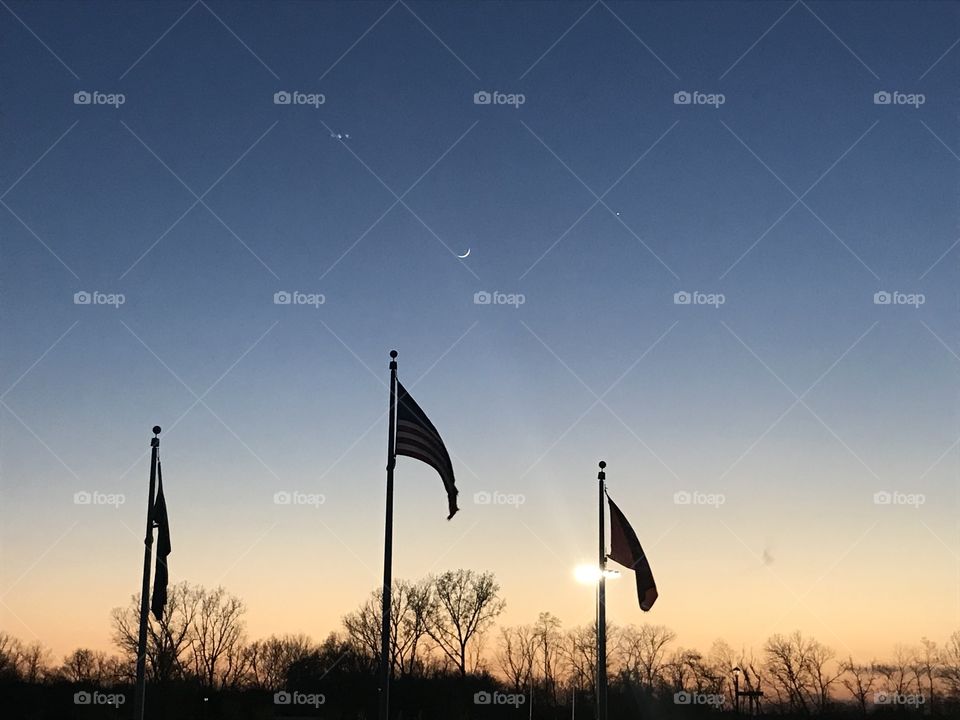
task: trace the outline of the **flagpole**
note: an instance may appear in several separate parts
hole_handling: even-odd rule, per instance
[[[398,352],[393,349],[390,353],[390,392],[388,446],[388,456],[386,470],[386,501],[382,609],[380,675],[379,720],[389,720],[390,648],[391,591],[392,585],[392,550],[393,504],[396,430],[397,358]]]
[[[597,666],[596,670],[597,714],[597,720],[607,720],[607,682],[605,600],[605,582],[606,560],[604,499],[605,493],[605,461],[600,461],[598,474],[599,540],[599,572],[597,596]]]
[[[154,436],[151,440],[151,460],[147,512],[141,596],[140,619],[137,652],[134,720],[143,720],[145,699],[145,678],[147,643],[147,634],[149,615],[150,568],[152,555],[153,535],[153,508],[158,459],[160,426],[153,426]]]

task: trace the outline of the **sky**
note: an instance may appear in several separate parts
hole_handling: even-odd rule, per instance
[[[880,658],[925,636],[940,642],[960,626],[960,338],[958,316],[960,134],[957,129],[958,6],[942,3],[449,3],[56,3],[2,2],[0,145],[0,629],[65,654],[77,646],[110,649],[110,612],[139,590],[151,427],[158,423],[172,542],[170,580],[225,587],[245,600],[250,637],[297,631],[323,638],[381,582],[389,350],[398,349],[399,376],[442,433],[456,470],[461,512],[448,523],[442,483],[430,468],[404,457],[397,467],[394,577],[413,579],[455,568],[493,571],[508,603],[501,624],[529,623],[548,610],[570,627],[593,621],[594,593],[574,580],[573,567],[597,558],[597,461],[606,460],[609,492],[630,519],[651,561],[661,596],[650,614],[641,613],[629,578],[609,583],[608,621],[669,625],[683,646],[706,649],[715,638],[756,650],[770,634],[800,629],[845,655]],[[277,503],[277,493],[292,493],[305,502]]]

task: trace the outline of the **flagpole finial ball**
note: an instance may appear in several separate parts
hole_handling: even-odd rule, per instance
[[[391,350],[390,352],[390,356],[392,359],[396,359],[398,355],[397,351],[395,350]]]
[[[604,461],[600,461],[599,464],[600,469],[604,469],[606,466],[606,462]]]
[[[155,435],[159,435],[161,432],[161,427],[159,426],[154,426],[152,430]]]

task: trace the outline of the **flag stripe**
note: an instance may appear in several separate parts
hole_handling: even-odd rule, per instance
[[[398,380],[397,382],[397,408],[396,431],[394,441],[394,453],[416,459],[434,468],[440,475],[448,496],[449,520],[458,510],[456,499],[458,492],[455,485],[454,471],[451,460],[440,435],[421,408],[417,404]]]

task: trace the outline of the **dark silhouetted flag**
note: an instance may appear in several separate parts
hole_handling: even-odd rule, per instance
[[[458,510],[456,498],[458,493],[456,488],[453,468],[449,455],[439,434],[432,423],[398,380],[397,385],[397,408],[395,454],[415,458],[434,468],[440,475],[448,496],[449,521]]]
[[[158,529],[156,562],[151,609],[157,620],[162,620],[167,599],[168,573],[167,558],[171,551],[169,525],[162,483],[162,474],[158,462],[158,487],[153,510],[153,518],[155,525]]]
[[[641,546],[636,534],[624,515],[608,495],[611,526],[611,550],[609,558],[635,572],[639,604],[643,611],[649,611],[658,597],[656,586],[649,563]]]

